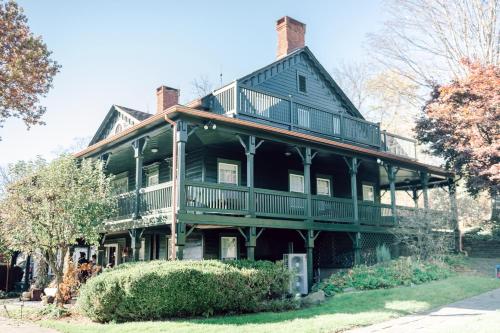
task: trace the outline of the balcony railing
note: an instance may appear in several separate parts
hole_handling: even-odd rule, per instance
[[[144,188],[139,191],[139,213],[144,216],[164,213],[170,210],[172,206],[171,198],[172,198],[172,182],[168,182]],[[113,220],[127,219],[131,218],[135,212],[136,202],[136,198],[135,191],[125,193],[117,195],[117,209]]]
[[[247,216],[253,214],[258,217],[265,217],[281,219],[302,220],[310,219],[319,223],[331,223],[352,224],[356,223],[354,216],[354,207],[352,199],[315,195],[311,196],[310,216],[308,216],[308,198],[307,194],[256,188],[251,191],[248,187],[225,184],[194,182],[186,182],[186,211],[193,212],[227,215]],[[426,214],[432,214],[433,218],[447,219],[447,213],[443,211],[418,209],[412,207],[396,206],[396,220],[393,215],[391,205],[362,201],[358,201],[358,224],[365,225],[389,227],[401,222],[410,222],[416,218],[421,218]],[[141,189],[139,193],[140,205],[140,215],[145,216],[159,214],[170,214],[172,206],[172,183],[168,182]],[[132,218],[135,208],[135,192],[128,192],[118,196],[118,209],[114,220]],[[250,193],[254,193],[253,208],[250,198]]]
[[[239,84],[233,83],[214,92],[211,107],[212,112],[220,114],[237,114],[255,119],[278,127],[316,135],[325,136],[336,140],[360,144],[409,158],[416,159],[415,150],[416,144],[414,140],[380,131],[380,125],[347,115],[349,114],[336,111],[322,109],[314,106],[301,104],[294,101],[292,96],[282,96]]]

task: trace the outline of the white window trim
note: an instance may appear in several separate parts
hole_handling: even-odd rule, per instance
[[[236,260],[239,258],[238,243],[238,238],[237,236],[227,235],[221,235],[220,238],[220,244],[219,248],[220,252],[220,259],[223,260]],[[236,248],[235,251],[236,255],[235,258],[223,258],[222,243],[223,245],[222,240],[224,238],[233,238],[236,240],[235,244]]]
[[[222,184],[235,185],[239,186],[241,182],[241,175],[240,168],[241,170],[240,162],[235,160],[218,159],[217,162],[217,183]],[[221,182],[221,172],[220,174],[221,168],[220,170],[221,165],[237,166],[236,167],[236,184],[224,182]]]
[[[374,184],[368,183],[362,183],[362,196],[363,201],[368,202],[375,202],[375,188]],[[369,198],[371,199],[365,197],[365,187],[371,187],[373,196],[373,198]]]
[[[316,193],[317,195],[328,196],[332,196],[332,183],[331,178],[323,176],[317,176],[316,179]],[[319,180],[324,181],[326,181],[328,184],[328,194],[318,193],[318,187],[319,189],[318,182]]]
[[[289,171],[288,183],[289,187],[289,192],[298,193],[305,193],[305,180],[304,175],[298,172],[293,171]],[[292,176],[298,177],[302,178],[302,190],[301,192],[297,191],[292,191]]]

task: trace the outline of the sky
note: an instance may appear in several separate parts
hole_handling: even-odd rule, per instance
[[[43,119],[47,125],[34,127],[27,131],[25,125],[18,119],[7,120],[0,132],[0,167],[19,160],[33,159],[37,154],[49,159],[62,150],[75,145],[75,142],[92,137],[113,103],[151,113],[156,111],[155,89],[162,84],[181,89],[181,104],[196,97],[192,84],[193,79],[205,76],[217,87],[222,73],[222,82],[227,83],[274,61],[277,41],[274,22],[279,18],[288,15],[306,24],[306,44],[330,73],[339,63],[366,58],[366,34],[380,29],[384,16],[381,0],[323,1],[148,1],[25,1],[19,0],[28,18],[29,26],[35,35],[41,35],[55,59],[62,67],[54,80],[54,86],[41,103],[48,108]]]

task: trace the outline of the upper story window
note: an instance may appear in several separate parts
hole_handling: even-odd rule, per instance
[[[146,172],[146,186],[153,186],[159,184],[159,167],[160,163],[159,162],[155,162],[155,163],[145,166],[144,169]]]
[[[219,162],[218,165],[218,183],[232,184],[237,185],[239,184],[239,168],[238,164],[234,163],[223,162]]]
[[[123,129],[123,128],[121,124],[118,124],[115,128],[115,133],[113,134],[117,134],[120,133]]]
[[[124,173],[119,175],[115,176],[115,178],[112,182],[112,192],[115,194],[119,194],[128,192],[128,173]]]
[[[320,195],[331,196],[331,183],[330,179],[326,178],[318,178],[320,177],[316,178],[316,189],[317,195]]]
[[[297,174],[291,173],[289,175],[289,186],[290,192],[304,193],[304,177],[305,176]]]
[[[304,93],[308,92],[307,91],[307,83],[306,76],[301,74],[298,74],[298,91]]]
[[[374,186],[369,184],[363,184],[362,187],[363,201],[367,201],[374,202]]]

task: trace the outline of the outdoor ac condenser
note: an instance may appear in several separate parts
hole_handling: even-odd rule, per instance
[[[300,254],[293,253],[289,254],[284,254],[284,264],[286,268],[293,272],[292,277],[290,284],[290,293],[295,294],[308,294],[307,271],[307,258],[306,254]]]

